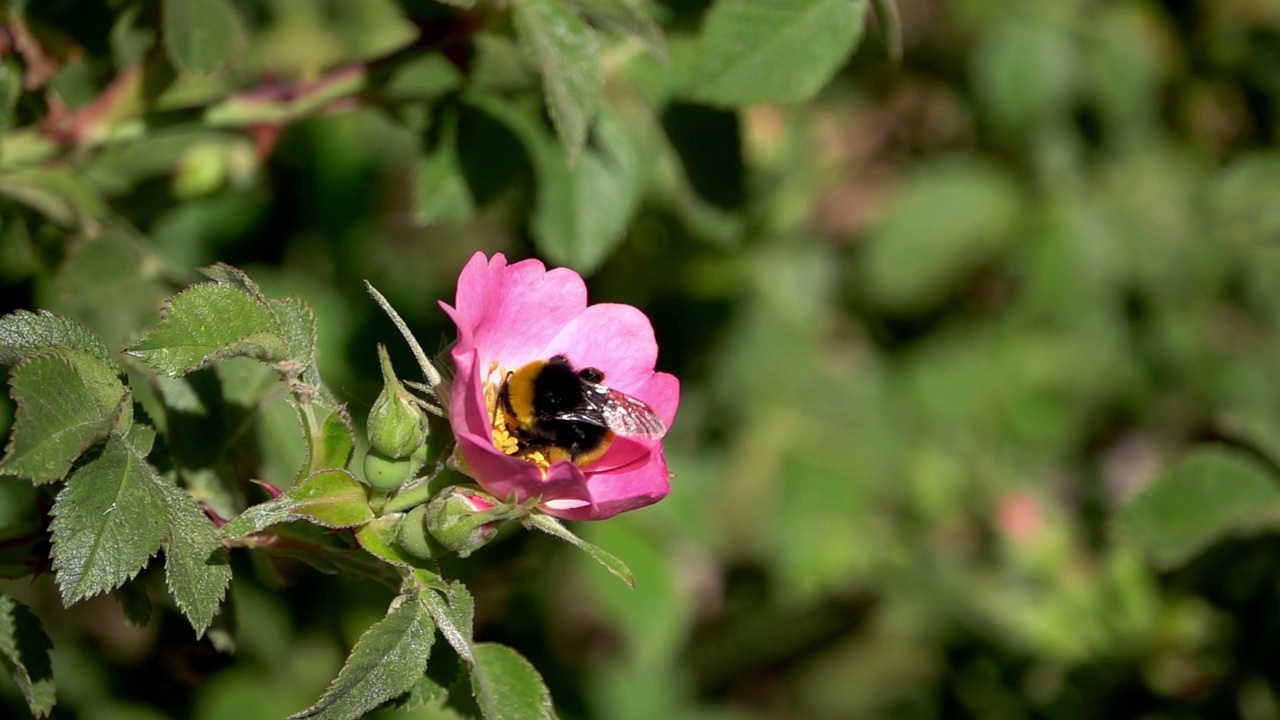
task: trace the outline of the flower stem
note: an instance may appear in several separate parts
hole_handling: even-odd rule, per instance
[[[430,482],[424,481],[404,488],[393,497],[388,500],[383,509],[385,513],[402,512],[428,501],[435,491]]]

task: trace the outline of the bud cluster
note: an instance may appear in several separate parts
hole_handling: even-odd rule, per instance
[[[369,485],[384,492],[394,491],[411,478],[427,460],[428,419],[417,399],[413,397],[396,376],[385,347],[378,345],[379,356],[384,382],[383,389],[371,409],[368,420],[368,436],[371,447],[364,460],[365,478]]]
[[[494,498],[475,488],[464,486],[451,486],[444,489],[429,502],[411,509],[401,520],[397,540],[403,549],[416,557],[430,558],[454,551],[463,559],[496,537],[501,522],[514,516],[513,509],[499,504]]]

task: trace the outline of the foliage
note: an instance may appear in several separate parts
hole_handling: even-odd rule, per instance
[[[854,0],[119,0],[109,3],[13,0],[0,9],[0,274],[10,290],[0,321],[0,361],[9,368],[8,438],[0,465],[0,715],[100,718],[505,717],[1274,717],[1280,710],[1276,644],[1280,332],[1280,157],[1276,153],[1280,11],[1251,0],[895,3]],[[589,275],[593,299],[638,304],[654,319],[664,368],[682,378],[682,407],[667,444],[675,492],[652,509],[577,528],[506,505],[481,520],[507,523],[492,542],[462,560],[421,534],[425,502],[450,482],[448,427],[434,416],[418,453],[370,454],[364,424],[387,379],[419,364],[361,283],[378,286],[432,352],[451,339],[436,302],[451,299],[458,268],[477,249],[567,265]]]

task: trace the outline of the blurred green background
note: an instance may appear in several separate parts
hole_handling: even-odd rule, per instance
[[[1230,536],[1184,562],[1154,564],[1116,527],[1119,508],[1197,442],[1231,443],[1274,467],[1280,437],[1280,2],[1265,0],[899,0],[900,38],[882,14],[820,94],[803,102],[718,108],[683,93],[673,80],[711,2],[663,0],[652,5],[665,47],[603,33],[603,113],[589,147],[629,145],[625,198],[599,202],[600,244],[568,251],[547,234],[539,147],[554,136],[537,113],[532,132],[510,117],[539,99],[538,79],[500,6],[467,11],[407,0],[246,0],[235,2],[245,42],[226,71],[177,79],[150,72],[159,3],[44,0],[11,7],[0,46],[0,270],[6,310],[37,306],[78,317],[118,348],[155,321],[161,302],[215,260],[245,268],[272,295],[299,294],[318,311],[323,378],[361,421],[380,387],[374,344],[385,342],[406,371],[411,359],[360,283],[379,286],[430,349],[453,333],[435,302],[452,298],[456,273],[475,250],[575,264],[587,274],[592,300],[635,303],[654,320],[664,369],[682,378],[682,408],[666,444],[675,490],[660,505],[578,530],[631,564],[640,586],[632,592],[580,554],[548,538],[520,531],[449,567],[478,597],[477,638],[514,645],[544,674],[562,718],[1280,718],[1280,543],[1275,535]],[[298,565],[268,564],[239,551],[222,634],[236,652],[220,652],[152,593],[158,611],[146,628],[131,627],[109,596],[63,610],[50,576],[0,582],[0,590],[30,603],[53,638],[59,718],[278,718],[309,705],[335,673],[353,640],[384,611],[391,592]],[[287,483],[300,451],[278,408],[263,408],[247,442],[224,459],[241,474]],[[351,62],[369,70],[361,91],[310,103],[280,94],[269,115],[197,113],[246,88],[328,81]],[[145,113],[99,103],[111,81],[138,61],[163,92],[147,95]],[[27,519],[42,501],[25,481],[0,477],[0,528]],[[0,678],[0,716],[28,716],[12,682]],[[429,35],[430,46],[405,63],[398,52]],[[449,710],[426,710],[379,717],[451,717]]]

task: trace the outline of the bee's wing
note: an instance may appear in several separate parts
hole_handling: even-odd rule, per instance
[[[611,391],[611,401],[604,411],[607,426],[616,433],[623,436],[642,437],[662,437],[666,431],[665,423],[656,414],[653,409],[641,400],[617,391]]]
[[[666,433],[665,424],[645,402],[619,391],[591,383],[584,383],[584,404],[592,411],[593,418],[588,418],[586,413],[572,419],[579,419],[599,425],[602,417],[604,426],[621,436],[640,437],[659,437]]]
[[[604,428],[609,428],[607,421],[602,412],[570,411],[566,411],[554,414],[554,419],[567,421],[580,422]]]

